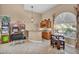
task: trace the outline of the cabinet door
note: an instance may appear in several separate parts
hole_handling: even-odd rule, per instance
[[[42,38],[45,39],[50,39],[51,33],[52,32],[42,32]]]

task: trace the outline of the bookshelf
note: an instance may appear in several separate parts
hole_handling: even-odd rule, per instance
[[[6,16],[2,16],[1,19],[1,37],[2,43],[8,43],[10,39],[10,17]]]

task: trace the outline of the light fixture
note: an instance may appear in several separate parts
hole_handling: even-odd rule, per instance
[[[33,13],[33,7],[34,9],[33,4],[31,7],[32,11],[31,22],[33,23],[34,22]]]

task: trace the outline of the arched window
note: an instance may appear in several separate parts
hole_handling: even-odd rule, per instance
[[[76,18],[75,14],[74,14],[70,12],[64,12],[60,14],[55,18],[54,25],[55,23],[54,28],[54,32],[55,34],[58,33],[63,35],[67,37],[74,38],[76,38]]]

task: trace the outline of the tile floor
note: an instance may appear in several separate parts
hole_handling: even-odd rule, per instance
[[[43,40],[45,41],[36,41],[22,40],[24,41],[20,40],[22,41],[16,41],[9,43],[4,44],[0,44],[0,54],[78,54],[79,52],[79,50],[76,49],[69,46],[66,46],[64,51],[63,49],[57,50],[57,48],[52,48],[52,45],[51,47],[49,41]]]

